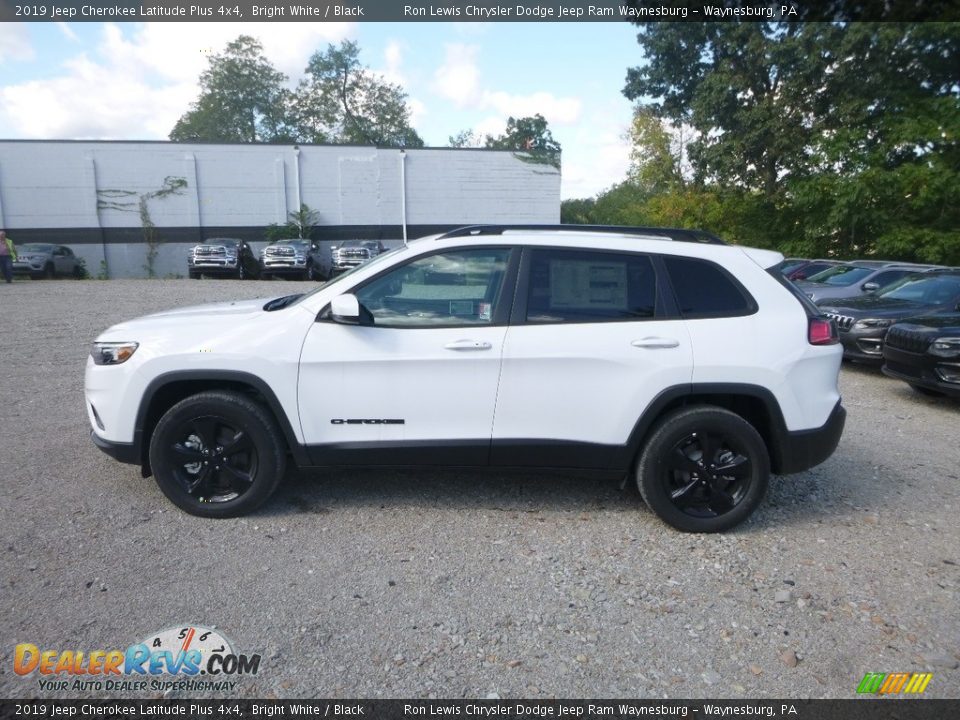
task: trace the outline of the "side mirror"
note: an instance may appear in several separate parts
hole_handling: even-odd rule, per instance
[[[866,282],[861,286],[864,291],[868,293],[874,292],[880,288],[879,284],[875,282]]]
[[[360,322],[360,307],[359,302],[356,296],[352,294],[344,294],[334,298],[331,302],[331,317],[336,323],[358,325]]]

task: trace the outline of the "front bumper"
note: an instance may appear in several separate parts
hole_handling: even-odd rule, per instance
[[[12,269],[13,273],[33,274],[42,273],[45,268],[45,262],[39,261],[35,264],[19,261],[12,263]]]
[[[832,455],[839,443],[845,424],[846,412],[839,400],[824,425],[819,428],[797,431],[787,431],[780,443],[778,457],[774,458],[775,463],[774,472],[782,475],[800,472],[819,465]]]
[[[840,332],[840,340],[843,346],[843,358],[880,365],[883,361],[883,342],[886,332],[886,328],[880,329],[872,328],[868,330]]]
[[[921,354],[909,352],[898,348],[886,347],[884,351],[884,357],[885,363],[882,369],[884,374],[907,383],[939,392],[955,397],[960,397],[960,383],[945,381],[940,373],[945,370],[953,374],[960,372],[960,363],[932,356],[926,353]]]
[[[306,261],[298,262],[294,260],[266,260],[261,262],[261,272],[272,274],[302,274],[307,270]]]
[[[112,458],[122,463],[140,465],[141,461],[138,443],[120,443],[107,440],[98,436],[95,431],[91,430],[91,440],[99,449]]]

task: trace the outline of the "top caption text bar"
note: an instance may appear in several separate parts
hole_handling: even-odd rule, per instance
[[[0,0],[0,21],[53,22],[195,22],[199,21],[264,22],[600,22],[654,22],[677,21],[708,22],[748,21],[766,22],[837,21],[960,21],[960,5],[948,1],[861,3],[803,1],[749,2],[741,0],[660,1],[642,0],[499,0],[408,2],[404,0],[295,0],[291,2],[253,2],[246,0],[157,0],[150,2],[123,0]]]

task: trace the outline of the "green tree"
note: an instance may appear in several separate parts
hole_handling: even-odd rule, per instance
[[[476,148],[481,146],[482,140],[478,134],[472,130],[469,129],[461,131],[454,135],[448,137],[448,146],[454,148]]]
[[[313,228],[321,220],[321,213],[302,203],[299,210],[288,212],[288,222],[282,225],[275,223],[269,225],[265,230],[265,236],[269,242],[284,239],[311,239]]]
[[[647,108],[640,106],[635,109],[628,135],[631,145],[628,181],[649,193],[661,192],[684,186],[684,180],[681,170],[683,150],[679,139],[675,141],[660,119]]]
[[[487,134],[484,143],[486,148],[518,151],[520,158],[560,168],[561,145],[553,137],[546,120],[541,114],[530,117],[515,118],[509,117],[504,133],[496,137]]]
[[[400,86],[388,82],[360,63],[358,46],[355,42],[345,41],[338,46],[329,45],[327,50],[317,52],[312,56],[306,69],[306,77],[298,87],[296,101],[297,130],[302,141],[309,142],[329,142],[363,144],[393,147],[423,147],[423,141],[410,125],[410,111],[406,94]]]
[[[624,93],[673,127],[689,126],[697,133],[687,148],[695,187],[711,191],[723,204],[722,223],[735,222],[734,236],[795,251],[842,256],[882,254],[891,258],[947,261],[957,257],[957,190],[960,168],[960,24],[876,22],[790,23],[660,23],[641,25],[638,39],[648,63],[629,71]],[[892,21],[898,18],[894,4],[886,7]]]
[[[242,35],[228,44],[224,52],[211,56],[207,69],[200,76],[201,95],[178,121],[168,137],[174,141],[251,142],[289,142],[293,139],[289,125],[288,116],[291,93],[283,87],[288,78],[276,70],[264,56],[262,45],[253,37]]]

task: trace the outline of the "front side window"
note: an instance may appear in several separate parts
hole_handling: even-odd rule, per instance
[[[355,292],[360,304],[370,312],[376,327],[437,327],[491,325],[502,300],[504,279],[511,250],[507,247],[443,252],[418,259],[378,277]]]
[[[631,254],[543,249],[532,251],[526,319],[527,323],[575,323],[652,319],[656,309],[656,279],[651,260],[647,256]]]

